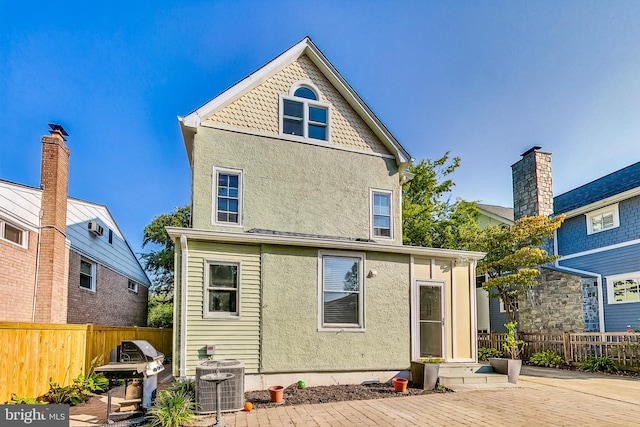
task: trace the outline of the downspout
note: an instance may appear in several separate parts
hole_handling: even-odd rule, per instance
[[[585,275],[591,277],[595,277],[597,282],[598,297],[599,323],[599,328],[601,333],[605,333],[604,313],[604,309],[603,292],[602,288],[603,282],[601,274],[583,270],[576,269],[559,265],[559,259],[554,262],[555,267],[560,270],[581,275]],[[558,256],[557,233],[557,229],[554,232],[554,255]]]
[[[187,281],[188,277],[187,273],[188,255],[187,237],[184,235],[180,235],[181,255],[181,281],[180,285],[181,289],[181,308],[180,313],[181,317],[180,324],[180,365],[179,369],[180,379],[186,379],[186,360],[187,350],[186,341],[187,333],[186,335],[187,323],[187,311],[186,307],[187,303]]]
[[[32,318],[32,322],[35,322],[35,317],[37,297],[39,268],[41,239],[43,210],[42,208],[39,212],[38,227],[38,234],[36,250],[36,262],[35,271],[34,290],[33,295]]]
[[[477,261],[472,259],[469,264],[469,276],[471,300],[471,344],[472,358],[474,363],[477,363],[477,342],[478,338],[477,317],[477,307],[476,284],[476,277],[475,277]]]

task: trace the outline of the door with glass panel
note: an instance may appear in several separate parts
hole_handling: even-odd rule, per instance
[[[443,357],[444,319],[443,292],[443,283],[437,282],[417,281],[418,304],[417,311],[418,317],[419,343],[419,357]]]

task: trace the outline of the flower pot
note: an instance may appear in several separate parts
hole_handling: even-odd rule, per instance
[[[439,376],[439,363],[427,363],[415,361],[411,361],[411,379],[414,384],[419,386],[425,390],[430,390],[436,387]]]
[[[522,364],[522,360],[517,359],[493,358],[489,358],[489,362],[495,372],[502,374],[508,375],[508,382],[511,383],[516,384],[520,373]]]
[[[268,388],[269,393],[271,402],[276,403],[281,403],[285,400],[283,399],[284,387],[282,386],[273,386]]]
[[[399,392],[405,393],[407,389],[408,381],[407,379],[401,378],[393,378],[394,391]]]

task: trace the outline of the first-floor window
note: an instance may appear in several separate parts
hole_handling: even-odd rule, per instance
[[[319,325],[320,329],[345,328],[364,329],[364,317],[363,268],[364,255],[360,255],[325,253],[320,253],[319,259],[320,265],[320,320]]]
[[[83,259],[80,262],[80,288],[95,291],[95,264]]]
[[[631,273],[623,275],[611,276],[606,278],[608,286],[608,299],[609,303],[619,303],[640,302],[640,272]]]
[[[8,223],[0,219],[0,238],[11,242],[19,245],[24,247],[28,246],[26,240],[27,232]]]
[[[240,263],[230,263],[224,262],[208,261],[205,280],[205,316],[228,315],[239,316],[239,287],[240,267]]]
[[[136,293],[138,292],[138,283],[135,282],[131,280],[128,280],[128,290],[129,290]]]

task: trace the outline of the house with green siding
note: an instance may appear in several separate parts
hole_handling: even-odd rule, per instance
[[[192,173],[192,228],[167,228],[176,245],[174,344],[173,372],[176,377],[194,377],[198,364],[209,359],[236,359],[245,365],[245,390],[262,389],[275,384],[288,385],[303,378],[308,385],[387,380],[408,368],[412,359],[428,356],[442,357],[448,362],[475,362],[476,358],[475,266],[482,253],[402,246],[401,185],[413,176],[406,171],[413,159],[310,39],[306,38],[179,121]],[[207,347],[215,346],[214,356],[207,355]]]

